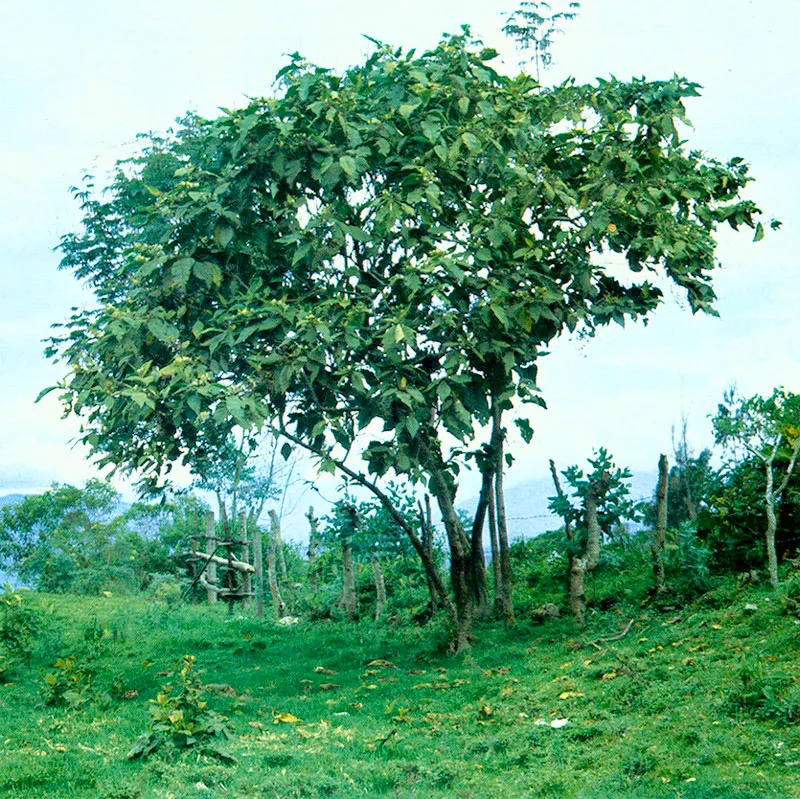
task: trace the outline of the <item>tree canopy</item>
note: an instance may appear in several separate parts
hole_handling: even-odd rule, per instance
[[[404,52],[378,43],[368,60],[340,74],[293,57],[279,75],[276,93],[211,121],[189,116],[170,136],[147,138],[141,155],[121,164],[105,197],[83,188],[84,230],[62,240],[63,264],[93,286],[98,307],[76,311],[48,350],[70,369],[60,388],[65,410],[83,416],[82,439],[102,463],[137,471],[153,484],[178,459],[191,463],[222,446],[235,426],[254,430],[266,423],[317,454],[331,471],[352,453],[360,455],[373,475],[398,474],[427,481],[443,512],[456,572],[463,532],[452,508],[459,467],[480,430],[518,401],[544,404],[535,383],[540,356],[563,330],[593,333],[602,325],[645,317],[664,299],[657,282],[670,281],[683,289],[693,311],[713,312],[714,233],[720,223],[751,226],[762,237],[757,206],[739,196],[749,178],[742,158],[722,162],[688,148],[682,138],[686,99],[698,95],[698,86],[683,78],[541,85],[524,72],[510,77],[492,66],[498,54],[482,47],[464,30],[426,53]],[[530,441],[531,426],[520,418],[520,431]]]

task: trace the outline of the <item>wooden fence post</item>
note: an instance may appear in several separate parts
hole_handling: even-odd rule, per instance
[[[261,530],[256,522],[253,532],[253,556],[255,571],[255,596],[256,614],[258,618],[263,618],[264,614],[264,583],[263,568],[262,535]]]
[[[242,511],[240,515],[241,560],[246,563],[250,563],[250,547],[248,542],[247,519],[246,512]],[[241,573],[241,579],[242,609],[249,609],[250,605],[251,583],[250,573],[246,571]]]
[[[214,518],[212,511],[207,511],[205,517],[205,524],[206,552],[209,556],[213,556],[217,545]],[[207,590],[207,600],[209,604],[215,604],[217,601],[217,570],[216,563],[210,559],[206,571],[208,585]]]

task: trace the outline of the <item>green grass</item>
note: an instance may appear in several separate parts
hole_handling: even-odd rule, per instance
[[[590,614],[587,627],[578,633],[566,619],[535,626],[522,622],[511,631],[490,623],[476,627],[476,646],[467,656],[447,657],[444,629],[391,624],[323,622],[286,628],[248,616],[228,616],[224,608],[166,606],[125,598],[34,597],[48,617],[30,662],[12,672],[12,683],[0,685],[0,797],[107,799],[243,797],[609,797],[759,798],[800,796],[800,728],[797,723],[800,629],[767,589],[739,587],[732,581],[683,609],[661,613],[634,605]],[[203,682],[224,686],[209,693],[209,707],[229,718],[233,737],[223,745],[237,761],[232,766],[201,752],[163,748],[145,760],[128,760],[125,755],[148,724],[148,706],[177,660],[185,654],[195,655]],[[76,709],[44,705],[41,678],[57,658],[68,656],[92,672],[92,699]],[[632,617],[635,623],[623,638],[604,642],[624,629]],[[552,728],[552,720],[567,718],[566,727]],[[292,714],[297,722],[281,722],[281,714]]]

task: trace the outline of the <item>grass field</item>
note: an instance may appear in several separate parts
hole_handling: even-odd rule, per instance
[[[284,627],[215,607],[177,607],[127,598],[30,597],[46,616],[29,661],[8,673],[0,691],[0,797],[80,799],[263,797],[663,797],[756,799],[800,796],[800,692],[799,627],[770,591],[729,582],[683,609],[665,613],[640,609],[591,613],[586,628],[578,633],[567,619],[537,625],[522,623],[510,631],[494,624],[478,625],[472,653],[454,658],[446,655],[444,629],[396,624],[321,622]],[[176,683],[175,664],[185,655],[194,656],[209,709],[227,717],[230,737],[215,743],[222,756],[196,745],[181,749],[168,742],[140,760],[125,757],[151,720],[150,705],[166,683]],[[71,704],[44,704],[56,691],[48,681],[69,687]]]

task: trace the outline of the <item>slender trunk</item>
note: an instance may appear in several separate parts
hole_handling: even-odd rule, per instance
[[[286,615],[286,608],[280,592],[276,574],[276,547],[275,542],[279,532],[280,524],[278,516],[274,510],[270,510],[269,513],[271,524],[267,553],[268,579],[271,596],[277,620]]]
[[[771,456],[765,459],[766,480],[765,501],[765,507],[767,518],[766,536],[770,581],[773,588],[777,589],[779,585],[776,543],[777,518],[775,508],[775,504],[786,488],[800,456],[800,436],[796,439],[792,445],[790,460],[779,486],[774,488],[773,468],[774,458],[783,439],[779,436],[773,448]]]
[[[253,526],[253,555],[255,571],[255,596],[256,614],[258,618],[263,618],[264,614],[264,584],[263,567],[262,534],[261,529],[256,522]]]
[[[568,580],[570,610],[574,625],[579,627],[583,626],[585,619],[585,583],[584,579],[585,569],[585,558],[577,556],[571,556],[569,562],[569,582]]]
[[[470,584],[476,617],[489,614],[489,597],[483,541],[483,534],[488,507],[492,499],[493,475],[491,466],[485,465],[483,472],[482,486],[471,532],[470,549],[471,558],[470,571]]]
[[[309,543],[307,552],[308,564],[308,577],[309,585],[312,591],[317,591],[317,568],[316,563],[319,540],[319,522],[315,516],[313,506],[309,506],[306,516],[309,522]]]
[[[222,495],[220,491],[216,491],[216,496],[218,504],[220,522],[223,534],[223,540],[230,540],[229,529],[229,523],[227,509]]]
[[[384,612],[386,605],[386,591],[383,571],[377,556],[374,553],[371,557],[371,561],[376,590],[376,598],[375,621],[377,621]]]
[[[469,648],[471,644],[472,633],[471,628],[472,604],[468,580],[469,558],[463,546],[465,534],[454,507],[450,487],[443,470],[439,465],[429,469],[432,484],[431,488],[440,510],[447,535],[450,554],[450,567],[451,581],[454,595],[455,625],[453,646],[456,652]]]
[[[196,510],[192,515],[192,527],[193,533],[191,537],[191,556],[190,565],[192,580],[192,586],[196,585],[198,580],[197,559],[196,559],[199,536],[199,515]],[[191,601],[193,605],[197,604],[197,599],[194,590],[191,590]]]
[[[689,475],[690,464],[692,460],[687,440],[687,420],[683,415],[680,438],[676,443],[674,426],[672,432],[673,450],[675,455],[678,472],[678,480],[683,502],[689,521],[695,522],[697,514],[696,505],[692,493]]]
[[[494,608],[493,612],[496,617],[502,615],[502,600],[501,596],[502,580],[498,538],[496,508],[494,492],[492,492],[488,507],[488,516],[494,585]]]
[[[281,577],[285,582],[288,578],[287,571],[284,555],[284,550],[280,525],[278,526],[276,543],[277,555],[277,562]]]
[[[349,541],[346,537],[342,537],[341,542],[343,585],[343,591],[342,602],[344,607],[347,620],[352,621],[357,618],[357,602],[355,590],[355,572],[351,546]]]
[[[207,566],[205,574],[207,586],[207,600],[209,604],[215,604],[217,601],[217,570],[215,561],[211,560]],[[212,558],[216,548],[216,534],[213,514],[209,510],[205,516],[206,553]]]
[[[570,606],[575,626],[583,626],[585,619],[585,575],[593,570],[598,565],[601,532],[598,520],[597,509],[599,499],[607,489],[608,476],[605,472],[598,481],[591,484],[584,501],[585,519],[587,533],[586,546],[583,556],[576,556],[571,560],[569,585],[570,593]]]
[[[574,537],[574,532],[571,519],[565,514],[564,521],[565,536],[568,543],[568,566],[567,573],[568,577],[567,584],[570,610],[574,623],[579,626],[583,624],[584,618],[584,577],[583,564],[575,553],[573,545]],[[550,458],[549,465],[556,492],[559,499],[564,499],[564,494],[554,460]]]
[[[504,457],[503,432],[501,424],[502,414],[498,401],[493,400],[493,432],[492,436],[495,441],[494,453],[495,457],[495,497],[496,501],[498,538],[500,559],[501,587],[500,595],[504,620],[507,625],[514,623],[513,590],[510,553],[505,510],[503,477]]]
[[[425,494],[425,510],[419,502],[419,513],[422,547],[421,557],[424,567],[425,576],[430,598],[429,606],[431,615],[435,614],[438,610],[439,604],[439,592],[432,573],[438,574],[433,561],[433,540],[434,534],[431,516],[431,510],[430,495]],[[432,570],[428,564],[433,565]]]
[[[765,534],[770,582],[773,588],[779,588],[778,565],[776,547],[776,540],[777,519],[775,511],[775,494],[773,490],[774,484],[772,460],[765,461],[766,482],[765,499],[765,505],[767,524]]]
[[[247,516],[245,512],[241,511],[239,515],[240,523],[241,553],[241,560],[246,563],[251,563],[250,552],[250,545],[248,541]],[[240,575],[242,590],[242,606],[244,610],[249,609],[250,605],[250,598],[252,591],[251,579],[249,571],[244,571]]]
[[[663,556],[663,552],[666,540],[669,466],[667,456],[661,453],[658,464],[659,475],[656,494],[656,516],[652,546],[652,553],[656,595],[660,599],[666,591]]]

